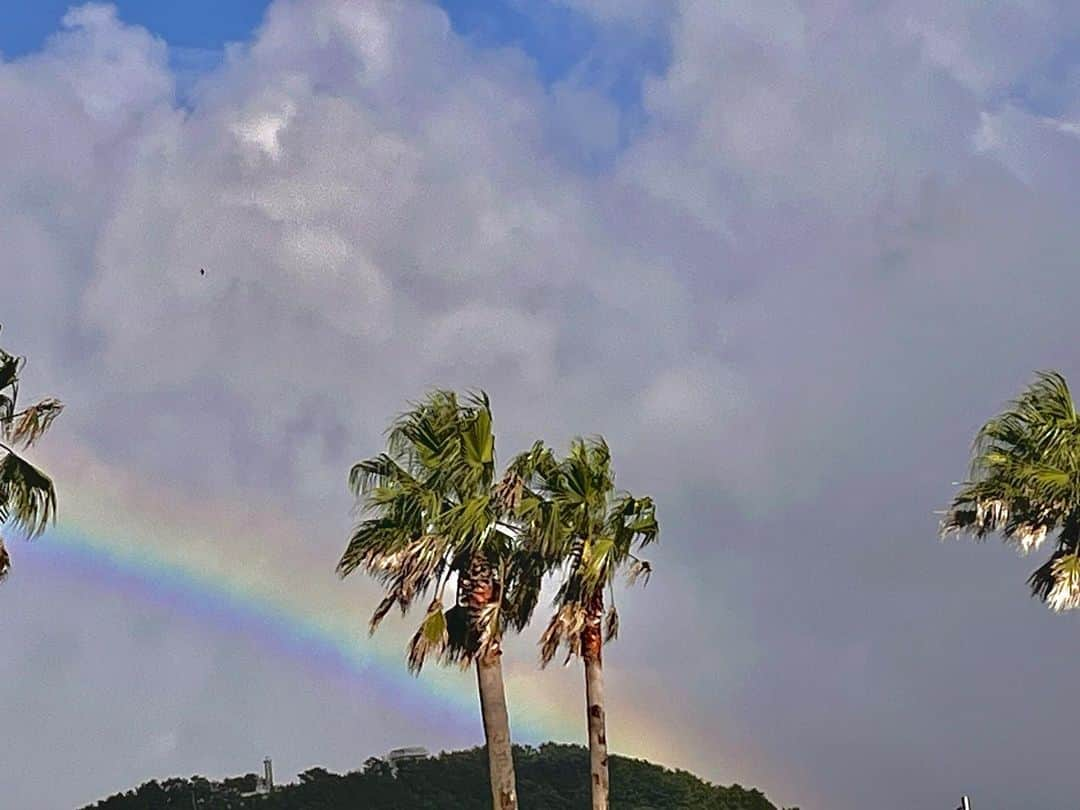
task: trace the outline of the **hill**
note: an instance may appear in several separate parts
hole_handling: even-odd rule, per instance
[[[369,759],[361,771],[338,775],[317,767],[301,773],[298,783],[281,786],[268,796],[246,798],[241,794],[255,790],[255,774],[215,782],[198,777],[145,783],[137,789],[99,801],[83,810],[192,810],[193,805],[200,810],[394,810],[490,810],[486,754],[482,747],[401,764],[396,777],[382,760]],[[685,771],[672,771],[645,761],[612,755],[610,765],[612,787],[611,804],[617,810],[777,810],[761,792],[736,785],[729,787],[714,786]],[[589,808],[589,771],[587,750],[579,746],[549,743],[536,747],[514,747],[521,810],[573,810]]]

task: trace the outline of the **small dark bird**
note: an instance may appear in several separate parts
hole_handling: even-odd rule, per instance
[[[205,276],[205,269],[201,268],[200,269],[200,274],[201,276]]]

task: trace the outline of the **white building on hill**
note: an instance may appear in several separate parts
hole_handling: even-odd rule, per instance
[[[396,775],[399,764],[403,762],[420,760],[428,758],[430,755],[426,748],[417,746],[392,749],[383,759],[389,765],[393,774]]]

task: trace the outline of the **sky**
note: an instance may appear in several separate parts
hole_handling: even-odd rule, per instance
[[[315,765],[343,771],[400,744],[450,750],[483,741],[471,679],[456,671],[407,676],[402,651],[411,627],[399,620],[369,640],[364,624],[378,596],[370,584],[332,576],[352,519],[345,481],[350,462],[378,452],[388,419],[431,386],[489,390],[503,460],[539,436],[560,448],[577,434],[604,433],[613,447],[620,486],[656,497],[663,530],[649,587],[619,594],[623,635],[606,654],[611,748],[762,790],[777,805],[826,810],[954,807],[965,792],[977,808],[1055,810],[1073,801],[1077,616],[1052,614],[1029,597],[1023,580],[1036,564],[999,545],[937,540],[937,518],[965,469],[973,432],[1044,367],[1080,378],[1073,335],[1080,284],[1080,5],[1066,0],[881,0],[508,0],[504,3],[277,0],[210,13],[210,3],[0,4],[0,223],[3,348],[29,356],[22,396],[59,395],[68,408],[33,456],[58,480],[60,524],[33,544],[9,540],[14,569],[0,591],[0,748],[5,806],[78,807],[156,776],[254,772],[267,754],[282,777]],[[510,643],[505,662],[515,738],[585,741],[575,666],[537,673],[534,631]]]

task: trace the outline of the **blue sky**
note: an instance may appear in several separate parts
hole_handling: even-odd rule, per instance
[[[623,141],[641,121],[640,98],[641,80],[648,73],[662,70],[666,57],[666,45],[658,34],[620,27],[617,36],[601,40],[602,32],[589,16],[548,0],[443,0],[437,4],[447,12],[454,30],[479,48],[517,47],[533,61],[537,76],[547,85],[571,77],[602,92],[624,111],[620,125]],[[121,21],[143,27],[162,38],[170,46],[170,61],[176,73],[181,102],[194,79],[217,65],[226,43],[249,40],[261,22],[270,0],[232,0],[226,3],[204,0],[181,3],[140,0],[115,0]],[[67,0],[41,0],[33,3],[0,0],[5,25],[0,30],[0,55],[9,60],[41,48],[49,36],[57,31],[66,9],[77,4]]]
[[[440,5],[446,10],[456,31],[486,46],[512,45],[520,47],[536,61],[540,74],[547,80],[557,78],[579,62],[595,42],[595,30],[583,17],[564,7],[540,3],[497,0],[444,0]],[[265,0],[190,0],[186,2],[159,2],[155,0],[116,0],[120,16],[127,23],[141,25],[161,37],[174,48],[218,50],[228,42],[247,39],[260,22],[269,2]],[[40,48],[46,38],[58,28],[61,17],[72,3],[68,0],[3,0],[0,5],[5,23],[0,30],[0,52],[10,59]]]
[[[145,27],[162,37],[173,46],[192,48],[219,48],[229,41],[245,39],[258,24],[268,3],[263,0],[230,0],[224,3],[213,0],[187,0],[183,2],[148,2],[137,0],[120,0],[116,3],[122,19]],[[5,22],[0,31],[0,50],[8,57],[14,57],[39,48],[47,36],[56,31],[62,16],[72,3],[67,0],[36,0],[32,2],[5,0],[0,5]]]

